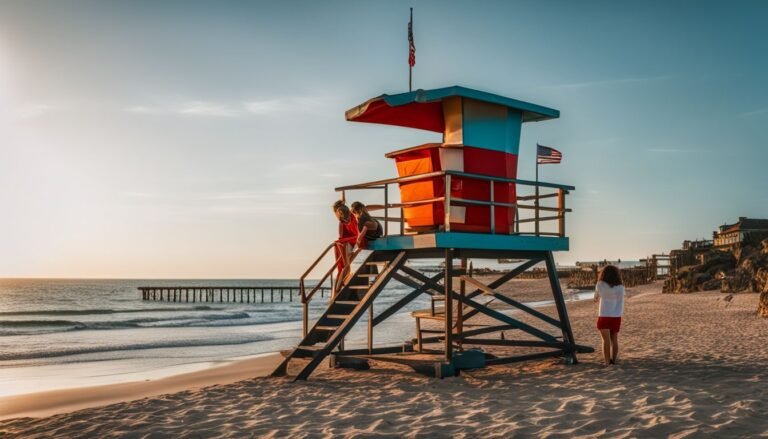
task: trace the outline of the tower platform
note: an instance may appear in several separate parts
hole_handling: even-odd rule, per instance
[[[454,232],[439,232],[408,235],[396,235],[383,237],[369,243],[369,249],[377,251],[444,249],[449,248],[458,249],[493,250],[512,252],[551,251],[567,251],[569,247],[569,237],[563,237],[489,234]]]

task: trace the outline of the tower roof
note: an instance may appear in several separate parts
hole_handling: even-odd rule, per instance
[[[438,132],[443,132],[445,128],[445,122],[442,101],[447,98],[454,97],[462,97],[508,108],[522,113],[522,122],[539,121],[558,118],[560,114],[558,110],[485,92],[458,86],[428,90],[421,89],[411,92],[389,95],[385,94],[367,101],[351,109],[346,112],[346,119],[352,121],[385,124],[408,127]]]

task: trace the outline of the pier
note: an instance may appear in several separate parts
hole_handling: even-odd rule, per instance
[[[168,302],[205,303],[260,303],[293,302],[295,297],[300,297],[301,286],[220,286],[214,287],[192,286],[149,286],[138,288],[144,301],[164,301]],[[326,291],[330,291],[330,287],[318,286],[317,290],[321,292],[321,297],[325,296]]]

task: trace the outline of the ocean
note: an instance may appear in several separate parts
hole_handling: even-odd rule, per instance
[[[297,286],[297,279],[212,280],[156,279],[109,280],[105,279],[0,279],[0,397],[40,391],[160,378],[290,348],[298,343],[301,333],[302,305],[295,296],[294,302],[238,303],[174,303],[142,300],[138,286]],[[410,311],[429,307],[429,298],[423,295],[377,327],[374,343],[396,344],[411,339],[415,330]],[[412,290],[393,279],[375,301],[375,312],[386,308]],[[364,347],[367,342],[367,312],[346,339],[346,347]],[[320,315],[330,299],[317,293],[310,307],[310,324]],[[422,271],[437,270],[439,261],[411,261]],[[486,264],[491,268],[511,269],[518,264],[498,264],[494,261]],[[586,299],[591,293],[574,293],[569,300]],[[552,302],[547,301],[528,305],[539,306]]]
[[[0,396],[46,390],[157,378],[200,369],[216,364],[289,348],[297,343],[301,334],[302,304],[294,297],[294,302],[237,304],[215,303],[177,303],[142,301],[138,286],[297,286],[298,280],[276,279],[240,280],[103,280],[81,279],[0,279]],[[422,297],[380,326],[376,333],[378,342],[403,342],[413,331],[409,311],[428,306],[428,298]],[[392,280],[376,301],[376,306],[382,309],[398,300],[409,288]],[[348,346],[364,345],[366,341],[366,316],[347,339]],[[329,295],[322,299],[318,293],[310,308],[310,320],[317,318],[327,304]]]

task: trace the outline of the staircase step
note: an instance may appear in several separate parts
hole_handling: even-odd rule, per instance
[[[362,274],[357,274],[357,277],[375,277],[379,276],[379,273],[360,273]]]
[[[351,285],[347,287],[354,290],[365,290],[369,289],[370,286],[368,285]]]
[[[376,266],[385,266],[390,262],[384,261],[377,261],[375,262],[366,262],[365,265]]]
[[[322,325],[324,326],[316,326],[315,328],[316,330],[325,331],[336,331],[338,328],[338,326]]]
[[[320,323],[315,325],[301,343],[307,346],[300,345],[293,350],[293,354],[286,358],[275,370],[271,376],[286,376],[290,358],[310,358],[309,362],[303,366],[300,372],[295,376],[294,380],[306,380],[328,354],[338,347],[352,327],[352,323],[358,321],[364,314],[367,308],[380,293],[397,268],[401,266],[407,259],[405,251],[401,251],[396,255],[385,254],[379,255],[373,252],[368,259],[382,259],[386,256],[390,261],[367,264],[387,267],[380,275],[375,277],[375,282],[371,285],[359,285],[360,289],[366,289],[362,292],[345,286],[343,293],[351,295],[343,300],[332,299],[329,310],[324,314]],[[335,306],[341,306],[354,307],[354,309],[344,308],[332,308]],[[374,270],[363,270],[369,272]],[[337,323],[326,323],[328,321]]]
[[[314,357],[319,353],[323,346],[298,346],[294,351],[293,356],[296,358],[310,358]]]

